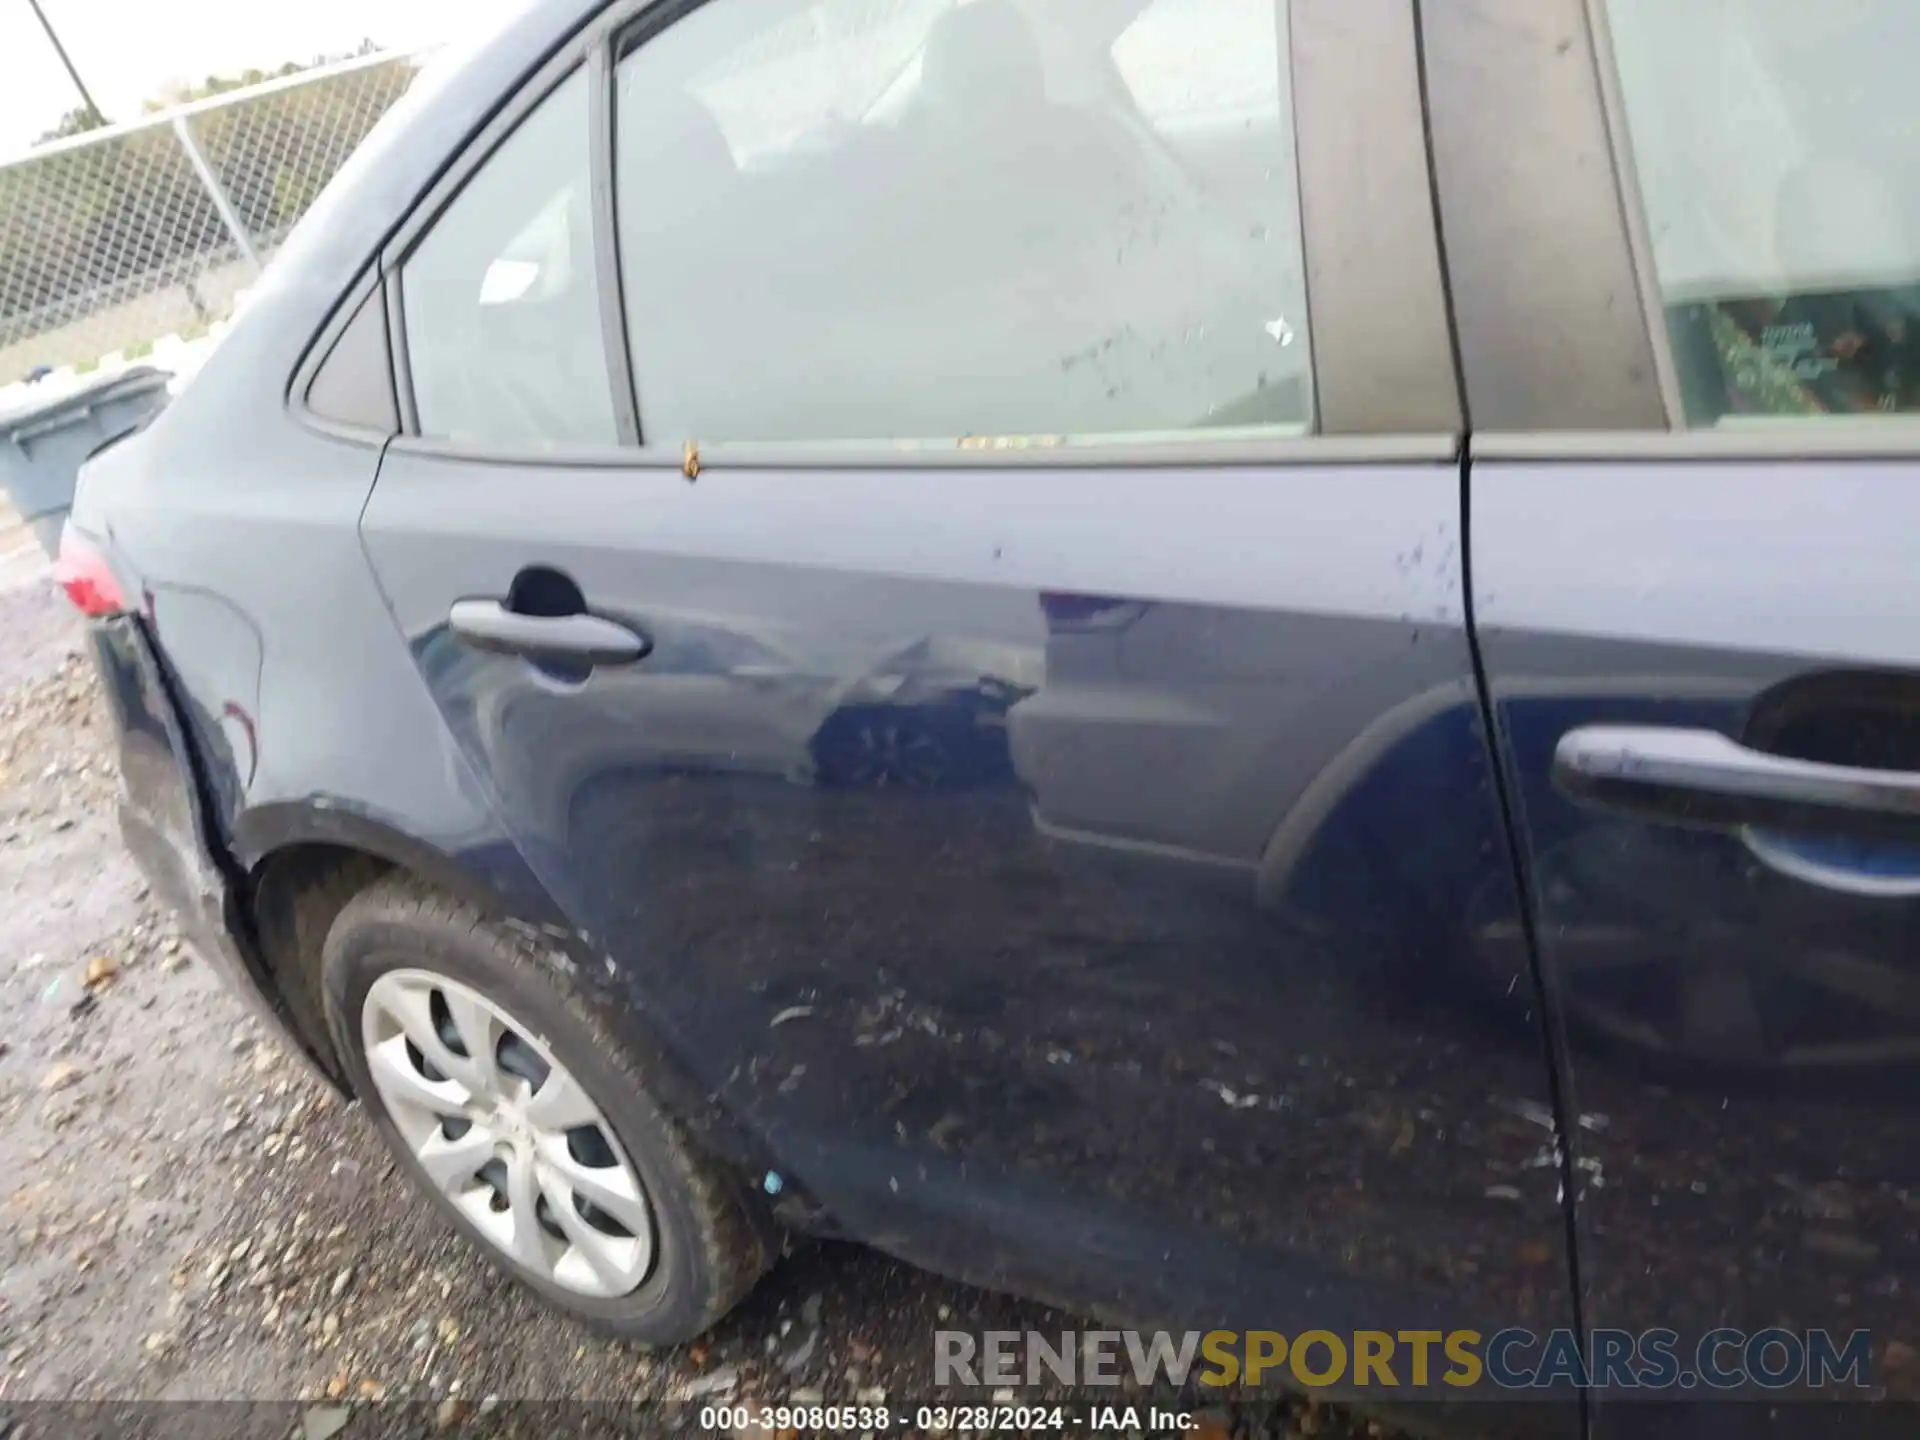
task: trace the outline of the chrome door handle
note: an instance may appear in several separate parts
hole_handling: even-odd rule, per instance
[[[583,662],[589,665],[614,665],[634,662],[644,657],[652,648],[649,639],[626,625],[584,612],[555,616],[521,614],[492,599],[466,599],[452,604],[447,623],[454,634],[477,648],[498,653],[516,654],[535,660]]]
[[[1724,829],[1747,827],[1819,833],[1920,835],[1920,773],[1844,766],[1773,755],[1748,748],[1715,731],[1632,725],[1593,725],[1567,731],[1556,745],[1552,772],[1556,786],[1577,801],[1677,824]]]

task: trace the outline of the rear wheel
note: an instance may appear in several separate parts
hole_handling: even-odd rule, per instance
[[[432,1203],[491,1260],[551,1303],[604,1331],[652,1344],[676,1344],[707,1328],[731,1307],[767,1267],[775,1251],[765,1218],[733,1176],[695,1149],[683,1129],[652,1102],[633,1064],[531,941],[461,904],[401,877],[379,881],[343,907],[328,936],[322,970],[329,1024],[355,1086],[384,1137]]]

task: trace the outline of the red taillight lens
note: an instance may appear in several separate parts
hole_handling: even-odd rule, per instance
[[[71,601],[82,613],[92,617],[102,617],[123,612],[127,608],[123,592],[104,556],[69,525],[62,532],[59,554],[53,566],[53,574]]]

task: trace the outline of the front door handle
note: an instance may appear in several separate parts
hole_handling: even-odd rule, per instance
[[[519,655],[535,661],[565,661],[597,666],[627,664],[643,658],[652,648],[649,639],[623,624],[584,612],[553,616],[523,614],[510,609],[495,599],[466,599],[455,602],[449,610],[449,626],[453,633],[477,648],[494,652]]]
[[[1920,772],[1849,767],[1779,756],[1752,750],[1712,730],[1598,724],[1567,731],[1556,746],[1552,773],[1557,787],[1579,801],[1672,823],[1718,829],[1749,828],[1791,832],[1920,836]]]

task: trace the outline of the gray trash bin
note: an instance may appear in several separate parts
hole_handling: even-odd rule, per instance
[[[57,552],[60,532],[72,503],[77,473],[83,462],[103,444],[127,432],[165,401],[170,373],[144,365],[107,375],[82,388],[0,412],[0,479],[22,519],[31,525],[49,555]]]

